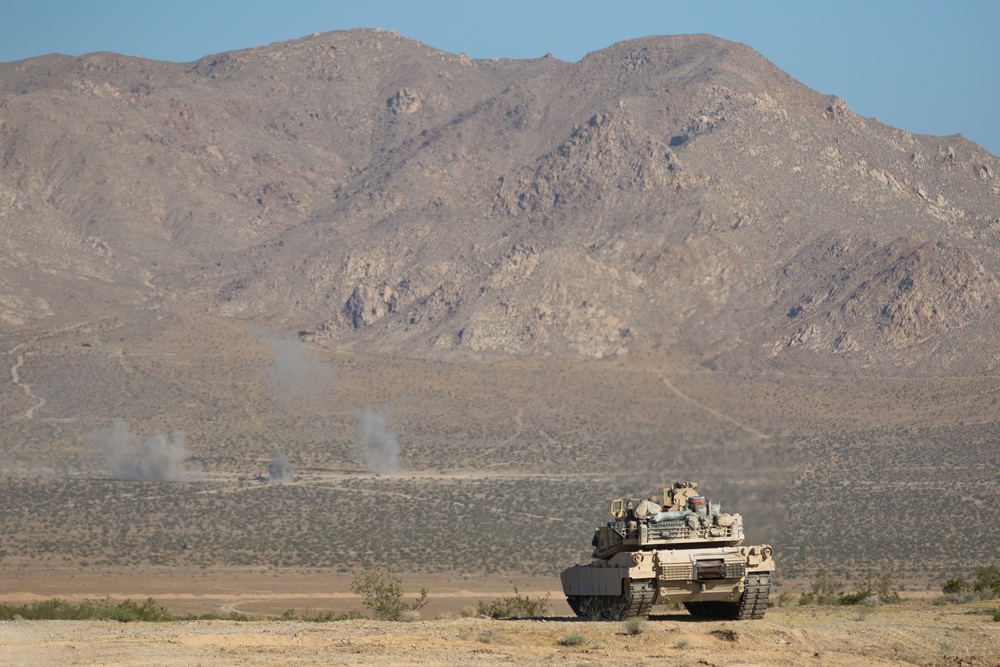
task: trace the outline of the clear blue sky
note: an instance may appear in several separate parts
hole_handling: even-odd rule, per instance
[[[439,49],[478,58],[533,58],[549,53],[569,62],[623,39],[662,34],[707,33],[750,45],[792,76],[822,93],[839,95],[858,113],[913,132],[943,135],[959,133],[1000,155],[1000,57],[996,54],[1000,27],[1000,0],[824,0],[746,1],[676,0],[339,0],[0,0],[0,61],[12,61],[55,52],[74,55],[104,50],[154,59],[187,62],[205,55],[301,37],[311,33],[362,27],[390,29]]]

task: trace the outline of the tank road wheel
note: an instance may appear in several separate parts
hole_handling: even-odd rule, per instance
[[[712,619],[729,620],[757,620],[763,618],[767,605],[770,589],[770,572],[747,574],[744,584],[744,591],[739,601],[735,602],[710,601],[694,602],[685,602],[684,605],[692,616]]]
[[[573,595],[567,596],[567,601],[572,610],[578,617],[590,620],[622,620],[635,617],[647,618],[656,596],[656,589],[654,580],[623,581],[623,594],[616,596],[579,596]]]

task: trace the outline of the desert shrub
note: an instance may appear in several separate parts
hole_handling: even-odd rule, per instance
[[[857,605],[867,602],[871,597],[871,593],[868,591],[858,591],[851,593],[844,593],[839,596],[833,601],[826,604],[846,605],[844,606]]]
[[[96,617],[108,620],[113,620],[121,622],[133,622],[137,621],[154,622],[171,620],[171,616],[168,610],[151,597],[141,604],[128,599],[116,604],[108,603],[97,610]]]
[[[53,598],[28,605],[14,606],[6,605],[0,606],[0,620],[10,620],[16,616],[26,620],[78,620],[99,619],[123,622],[145,621],[152,622],[173,620],[166,608],[160,605],[152,598],[148,598],[144,603],[140,604],[129,599],[116,603],[109,598],[100,601],[86,600],[77,605],[73,605],[63,599]]]
[[[335,614],[332,610],[322,611],[318,611],[306,610],[300,614],[294,609],[287,609],[278,619],[284,621],[296,621],[321,623],[363,619],[364,615],[360,612],[353,610],[339,614]]]
[[[776,606],[781,607],[785,607],[791,605],[795,600],[795,594],[790,591],[785,590],[779,595],[776,600]]]
[[[544,615],[548,609],[548,595],[533,599],[525,595],[520,595],[515,586],[514,595],[496,599],[489,603],[481,600],[478,604],[478,614],[497,619],[526,618],[536,618]]]
[[[65,600],[56,598],[49,600],[40,601],[31,605],[32,609],[29,614],[22,614],[23,617],[38,620],[48,619],[59,620],[72,620],[94,618],[93,603],[86,601],[75,607]]]
[[[374,566],[354,573],[351,585],[351,590],[362,597],[362,604],[372,611],[373,617],[378,620],[400,621],[407,617],[409,612],[415,612],[427,604],[428,589],[422,589],[419,598],[412,602],[403,602],[402,581],[391,567],[378,564]]]
[[[859,593],[864,592],[868,594],[866,598],[862,599],[862,602],[868,599],[876,600],[883,604],[899,604],[901,600],[898,586],[888,577],[881,573],[873,577],[866,577],[859,588]]]
[[[972,584],[972,589],[976,592],[981,594],[984,598],[993,598],[1000,597],[1000,568],[996,565],[990,565],[977,567],[976,578]]]
[[[634,636],[642,634],[648,630],[649,624],[645,618],[636,617],[626,620],[623,624],[623,630],[626,635]]]
[[[942,592],[946,595],[955,595],[967,592],[971,589],[969,582],[963,578],[959,578],[955,579],[948,579],[942,588]]]
[[[820,570],[811,587],[811,591],[801,594],[798,604],[843,605],[876,604],[897,604],[901,601],[898,588],[892,580],[883,574],[879,574],[873,577],[866,577],[854,592],[844,592],[845,585],[841,581],[834,579],[827,574],[825,570]]]
[[[619,621],[624,620],[628,609],[627,605],[623,603],[610,604],[604,601],[599,600],[596,596],[591,596],[581,601],[580,614],[582,618],[593,621]]]
[[[838,601],[843,592],[844,586],[843,582],[832,578],[824,569],[820,569],[812,584],[810,591],[802,594],[798,603],[805,605],[812,604],[829,605],[838,604]]]
[[[0,605],[0,620],[10,620],[16,617],[27,620],[75,620],[79,618],[80,609],[71,605],[65,600],[55,598],[24,605]]]
[[[963,603],[1000,597],[1000,567],[993,565],[977,567],[975,579],[971,582],[963,578],[948,579],[942,587],[943,596],[942,603]]]
[[[184,620],[188,621],[195,620],[222,620],[222,616],[216,613],[211,612],[199,615],[189,614],[180,618],[180,620]]]
[[[222,620],[245,622],[260,620],[261,617],[257,616],[252,616],[234,610],[222,618]]]
[[[982,595],[972,590],[967,590],[962,592],[949,594],[936,599],[932,602],[939,604],[962,604],[979,601],[983,599]]]
[[[563,637],[559,640],[559,644],[565,646],[577,646],[582,644],[586,642],[586,639],[583,635],[574,633],[575,634],[570,634]]]

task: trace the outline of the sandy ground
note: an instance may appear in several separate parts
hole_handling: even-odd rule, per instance
[[[413,597],[424,585],[431,590],[430,602],[421,612],[421,620],[408,623],[357,621],[314,623],[268,620],[247,622],[213,621],[125,624],[109,622],[0,621],[0,665],[517,665],[911,665],[967,667],[1000,667],[1000,622],[992,621],[1000,602],[945,606],[912,599],[900,606],[831,608],[795,606],[769,609],[765,620],[746,622],[704,622],[677,611],[655,615],[638,635],[627,635],[624,623],[593,623],[573,619],[554,578],[403,575],[404,587]],[[349,593],[351,575],[324,571],[231,569],[179,571],[175,569],[79,572],[70,569],[42,572],[0,572],[0,602],[20,604],[57,597],[75,602],[103,598],[143,600],[151,596],[176,615],[237,612],[278,616],[285,610],[342,612],[362,608],[357,597]],[[549,614],[545,620],[509,621],[461,617],[479,601],[512,594],[514,589],[533,598],[550,594]]]
[[[64,599],[73,603],[110,597],[116,600],[128,598],[139,601],[152,597],[176,616],[214,613],[224,615],[234,611],[249,614],[281,615],[286,610],[332,611],[337,614],[353,610],[363,611],[359,597],[350,593],[351,575],[317,570],[232,568],[203,569],[153,568],[88,572],[73,567],[63,570],[11,569],[0,572],[0,603],[19,605],[54,598]],[[423,617],[457,616],[469,606],[518,592],[533,598],[549,596],[549,611],[556,615],[570,615],[558,578],[552,577],[400,574],[407,599],[415,599],[422,588],[428,588],[430,601],[423,611]]]
[[[0,623],[0,665],[154,665],[177,666],[214,665],[643,665],[779,665],[937,665],[975,667],[1000,665],[1000,624],[971,606],[937,607],[925,604],[910,604],[894,607],[868,608],[786,608],[770,610],[764,620],[747,622],[697,622],[681,612],[650,620],[641,634],[627,635],[623,622],[596,623],[554,618],[529,621],[500,621],[478,618],[459,618],[401,623],[346,621],[332,623],[195,621],[149,624],[55,621],[10,621]]]

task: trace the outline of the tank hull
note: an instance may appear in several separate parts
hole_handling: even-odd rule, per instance
[[[727,546],[711,548],[643,550],[619,553],[608,559],[595,559],[591,564],[574,566],[562,571],[561,578],[564,592],[571,607],[578,616],[594,618],[624,618],[648,616],[651,606],[675,603],[684,604],[692,614],[708,618],[757,619],[763,616],[770,587],[770,574],[774,566],[769,546]]]

